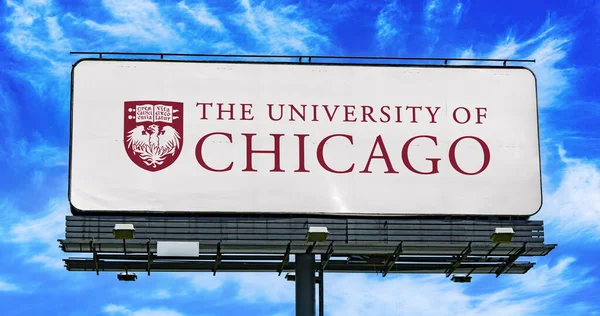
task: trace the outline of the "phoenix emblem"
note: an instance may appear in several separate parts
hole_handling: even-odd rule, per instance
[[[173,163],[178,157],[182,147],[183,141],[183,124],[182,120],[183,110],[183,103],[156,101],[127,101],[125,105],[125,148],[131,160],[139,166],[149,171],[156,171],[164,169]]]

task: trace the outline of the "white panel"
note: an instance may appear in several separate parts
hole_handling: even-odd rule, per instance
[[[272,64],[86,60],[74,66],[72,110],[71,204],[80,211],[161,212],[248,212],[271,213],[394,215],[532,215],[541,205],[536,79],[528,69],[518,68],[317,65],[313,64]],[[275,139],[279,139],[279,169],[274,165],[274,154],[258,153],[251,155],[253,168],[247,168],[249,138],[255,150],[274,150]],[[233,120],[226,111],[219,116],[218,102],[226,110],[233,103]],[[126,150],[130,130],[137,150]],[[304,114],[304,119],[291,110],[290,104]],[[200,147],[199,141],[212,133],[223,133],[209,136]],[[198,159],[197,151],[201,151],[204,165]],[[282,108],[284,118],[278,120]],[[374,156],[367,168],[370,155]],[[489,152],[489,162],[484,161]]]
[[[191,257],[199,255],[199,242],[177,242],[157,241],[157,256],[162,257],[166,256],[185,257]]]

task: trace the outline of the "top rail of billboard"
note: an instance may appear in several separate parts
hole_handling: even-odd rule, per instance
[[[238,58],[259,59],[263,58],[270,59],[288,59],[297,60],[298,63],[305,62],[311,63],[315,60],[335,60],[386,61],[390,62],[394,61],[433,62],[438,62],[443,61],[445,65],[452,61],[471,62],[501,62],[506,67],[507,62],[530,63],[535,63],[535,59],[508,59],[486,58],[470,58],[448,57],[404,57],[382,56],[342,56],[320,55],[277,55],[255,54],[216,54],[194,53],[173,53],[151,52],[111,52],[89,51],[76,51],[69,53],[73,55],[98,55],[100,59],[105,55],[109,55],[159,57],[164,60],[167,57],[199,57],[222,58]]]

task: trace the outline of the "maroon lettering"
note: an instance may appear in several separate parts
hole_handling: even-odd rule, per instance
[[[352,120],[349,119],[350,115],[354,117],[354,112],[355,106],[353,105],[344,105],[345,113],[345,117],[343,121],[344,122],[356,122],[357,119],[355,118]],[[352,108],[351,110],[349,109]]]
[[[206,114],[206,106],[208,105],[212,107],[213,104],[211,103],[205,103],[197,102],[196,106],[202,105],[202,117],[199,119],[204,120],[206,120],[207,119]]]
[[[251,113],[252,107],[254,105],[250,104],[245,104],[243,103],[241,104],[242,108],[242,113],[241,120],[253,120],[254,118]],[[250,115],[250,117],[246,117],[246,113]],[[249,108],[246,108],[247,107]]]
[[[229,103],[229,109],[224,109],[223,106],[225,104],[221,103],[217,103],[218,107],[218,116],[217,120],[223,120],[223,113],[229,113],[229,120],[234,120],[233,111],[233,106],[236,104],[232,103]]]
[[[426,160],[431,161],[432,166],[431,171],[425,172],[419,171],[414,168],[410,162],[408,150],[411,143],[415,140],[419,138],[427,138],[432,140],[437,147],[437,141],[436,137],[428,135],[419,135],[414,137],[413,137],[407,141],[404,145],[402,149],[402,159],[404,164],[408,169],[414,173],[423,175],[427,175],[439,173],[438,164],[441,159],[439,158],[426,158]]]
[[[390,117],[389,112],[388,112],[390,108],[389,106],[384,106],[381,108],[381,112],[386,118],[386,120],[383,120],[381,117],[380,120],[381,122],[385,123],[389,122],[391,118]]]
[[[451,145],[449,152],[449,160],[453,168],[458,172],[465,175],[476,175],[484,171],[488,166],[490,162],[490,152],[489,148],[485,142],[479,138],[474,136],[463,136],[454,141]],[[459,166],[456,159],[456,147],[460,141],[467,138],[474,139],[479,143],[482,148],[484,157],[483,158],[483,162],[482,166],[478,171],[471,173],[465,171],[461,168]]]
[[[269,118],[273,121],[279,121],[282,119],[283,115],[283,109],[284,105],[283,104],[279,104],[280,108],[280,114],[278,118],[276,120],[273,116],[273,108],[274,104],[267,104],[267,105],[269,109]]]
[[[426,108],[428,111],[431,117],[431,119],[430,123],[437,123],[435,119],[435,116],[440,108],[441,107],[436,107],[434,112],[431,111],[431,107],[427,106],[429,107],[426,107]]]
[[[381,135],[378,135],[375,141],[369,157],[364,169],[358,173],[373,173],[369,170],[370,164],[372,159],[383,159],[386,165],[387,169],[384,173],[399,173],[394,169],[390,159],[383,141]],[[375,156],[374,153],[378,146],[381,152],[381,155]]]
[[[227,137],[230,143],[232,142],[232,135],[229,133],[218,132],[214,132],[205,135],[199,140],[196,146],[195,152],[196,158],[199,164],[205,169],[214,172],[223,172],[232,170],[233,166],[233,162],[230,163],[226,168],[222,169],[218,169],[210,167],[205,161],[202,154],[202,147],[207,138],[216,135],[221,135]]]
[[[294,170],[294,172],[311,172],[305,168],[305,138],[310,135],[308,134],[295,134],[293,135],[298,137],[299,147],[299,152],[298,165],[299,163],[298,169]]]
[[[464,107],[457,107],[453,112],[453,120],[460,124],[464,124],[468,122],[470,119],[471,115],[469,111],[469,110]],[[466,119],[463,121],[459,121],[457,117],[457,113],[459,109],[463,109],[466,114]]]
[[[422,110],[422,106],[406,106],[406,109],[411,109],[412,111],[412,118],[411,123],[418,123],[417,119],[416,118],[416,109]]]
[[[361,106],[361,107],[363,111],[362,120],[362,122],[367,122],[366,118],[369,117],[372,122],[376,122],[376,120],[372,117],[373,109],[372,107],[367,105],[366,105]]]
[[[346,170],[342,171],[338,171],[333,169],[327,165],[327,164],[324,157],[324,147],[327,141],[332,138],[335,137],[343,137],[349,140],[352,145],[353,143],[353,139],[351,135],[343,134],[333,134],[324,138],[319,144],[317,148],[317,159],[320,165],[326,170],[333,173],[344,174],[342,173],[347,173],[351,172],[354,168],[354,162],[351,166],[351,167]]]
[[[313,117],[312,121],[318,121],[317,114],[317,110],[319,106],[320,105],[312,105],[313,109]]]
[[[285,134],[270,134],[274,139],[274,150],[254,150],[252,144],[252,137],[257,134],[250,134],[242,133],[246,138],[246,168],[241,171],[254,172],[258,171],[254,169],[253,170],[252,157],[253,154],[274,154],[274,167],[269,171],[274,172],[284,172],[280,166],[280,138]]]
[[[336,112],[338,110],[339,106],[340,105],[334,105],[334,108],[333,113],[330,113],[328,105],[323,105],[323,107],[324,107],[330,122],[332,122]]]
[[[293,104],[289,104],[290,112],[290,121],[295,121],[294,117],[294,113],[295,113],[300,117],[302,121],[305,121],[305,117],[306,111],[305,113],[306,108],[306,104],[300,105],[302,108],[302,114]]]
[[[477,120],[476,124],[482,124],[481,117],[486,118],[487,108],[482,108],[476,107],[477,116]],[[482,109],[485,112],[481,113]]]
[[[396,110],[397,117],[395,122],[398,123],[402,123],[401,118],[401,110],[402,106],[395,106]]]

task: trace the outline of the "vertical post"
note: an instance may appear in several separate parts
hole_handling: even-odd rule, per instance
[[[296,316],[315,316],[315,263],[315,253],[304,253],[295,255],[296,269],[295,292],[296,298]]]
[[[319,316],[323,316],[324,314],[324,296],[323,298],[324,292],[324,282],[323,284],[324,277],[323,272],[323,268],[322,264],[320,264],[319,269]]]

